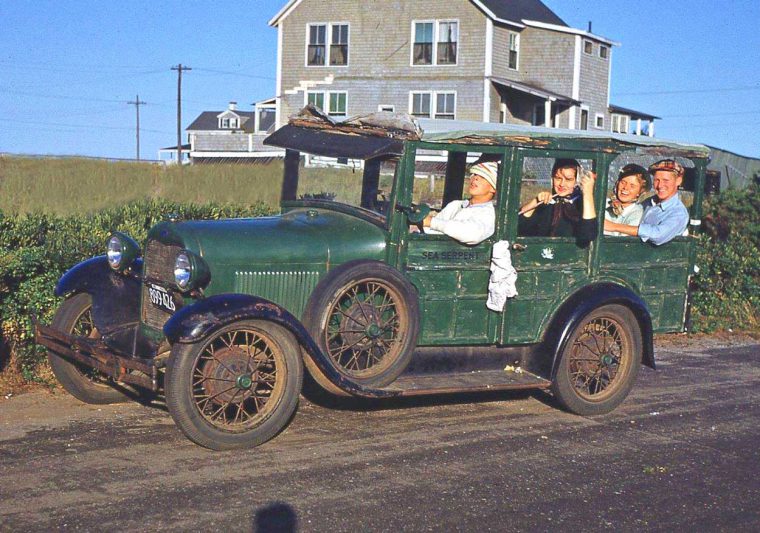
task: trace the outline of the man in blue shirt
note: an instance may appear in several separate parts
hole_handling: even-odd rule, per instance
[[[664,159],[650,166],[649,171],[653,178],[653,185],[656,195],[644,202],[644,213],[639,226],[621,224],[606,220],[604,224],[604,230],[618,232],[627,235],[640,237],[644,242],[650,242],[657,246],[667,243],[675,237],[684,233],[687,227],[689,216],[688,211],[678,196],[678,188],[682,184],[684,172],[683,165],[672,159]]]

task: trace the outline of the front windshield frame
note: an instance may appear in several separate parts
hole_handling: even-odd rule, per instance
[[[372,223],[384,229],[388,229],[393,197],[401,168],[401,156],[390,155],[366,160],[345,158],[331,158],[293,150],[286,150],[281,201],[282,212],[295,208],[306,207],[328,209],[352,215]],[[342,187],[348,180],[353,181],[348,188]],[[331,186],[336,190],[330,191]]]

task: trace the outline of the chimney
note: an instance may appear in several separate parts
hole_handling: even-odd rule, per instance
[[[233,111],[237,110],[237,102],[235,101],[231,101],[230,100],[228,109],[231,111]]]
[[[589,21],[588,24],[588,33],[593,33],[592,30],[592,21]]]

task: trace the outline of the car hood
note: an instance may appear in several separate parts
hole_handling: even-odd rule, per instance
[[[351,215],[325,209],[305,208],[292,210],[281,216],[255,218],[200,221],[164,222],[154,227],[149,234],[149,238],[180,246],[199,254],[209,264],[213,273],[215,265],[252,269],[273,268],[287,265],[294,267],[310,265],[321,265],[327,269],[355,258],[383,260],[388,234],[376,225]]]

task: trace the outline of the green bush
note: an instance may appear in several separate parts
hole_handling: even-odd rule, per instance
[[[26,379],[35,379],[40,362],[44,360],[44,352],[33,345],[30,315],[34,312],[41,320],[49,321],[60,301],[52,294],[56,282],[65,271],[82,260],[104,253],[106,238],[114,230],[126,232],[139,242],[144,242],[148,230],[167,214],[173,213],[187,219],[216,219],[240,216],[257,216],[271,213],[271,208],[261,204],[250,207],[223,206],[214,204],[180,204],[162,200],[136,202],[86,215],[78,215],[63,217],[37,213],[26,215],[6,215],[0,212],[0,321],[2,325],[2,344],[9,347],[16,365]],[[7,361],[0,361],[1,370]]]
[[[757,332],[760,327],[760,257],[758,253],[760,246],[760,194],[756,184],[743,191],[729,190],[706,201],[704,212],[705,233],[701,236],[697,262],[700,272],[694,277],[693,312],[694,331],[708,332],[720,329],[744,330]]]

